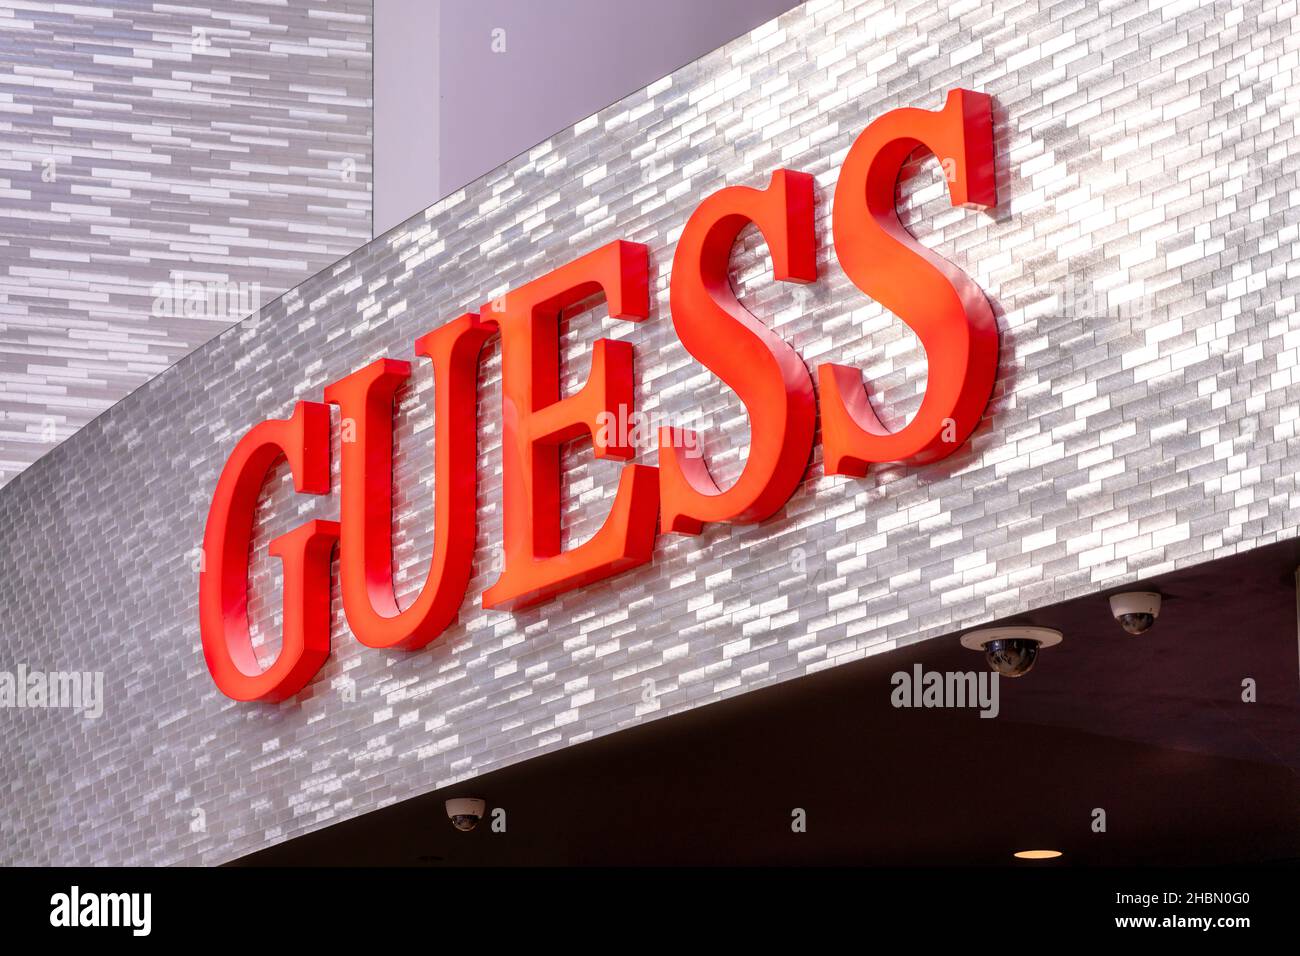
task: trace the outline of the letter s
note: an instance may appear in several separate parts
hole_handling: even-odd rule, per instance
[[[705,199],[689,218],[675,252],[670,290],[673,325],[687,350],[737,392],[750,417],[750,447],[742,474],[728,490],[718,489],[702,456],[689,454],[687,448],[699,446],[693,433],[664,428],[659,435],[661,526],[664,530],[697,535],[705,522],[755,523],[769,517],[788,500],[807,468],[815,432],[816,406],[812,383],[803,361],[791,346],[755,318],[737,299],[729,280],[730,253],[739,234],[749,222],[756,223],[770,249],[775,279],[806,283],[816,280],[813,180],[809,174],[778,169],[766,190],[728,186]]]
[[[951,205],[996,206],[990,96],[959,89],[950,92],[944,108],[937,112],[911,108],[892,110],[871,123],[854,143],[846,157],[833,198],[833,243],[840,263],[857,287],[910,325],[925,350],[929,366],[927,390],[915,418],[897,433],[886,430],[872,408],[857,368],[827,363],[819,368],[825,473],[864,476],[869,463],[900,461],[923,464],[941,460],[959,447],[977,426],[991,394],[998,363],[998,329],[990,306],[980,287],[961,270],[918,243],[901,224],[894,204],[900,169],[917,146],[927,147],[948,171]]]

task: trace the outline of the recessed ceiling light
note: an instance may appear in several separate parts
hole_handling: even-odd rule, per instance
[[[1035,860],[1054,859],[1062,856],[1062,851],[1046,849],[1033,849],[1031,850],[1023,850],[1015,852],[1014,856],[1019,859],[1030,860]]]

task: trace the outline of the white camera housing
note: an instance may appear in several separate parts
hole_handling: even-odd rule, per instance
[[[1137,636],[1144,633],[1152,627],[1160,611],[1161,605],[1161,596],[1158,592],[1127,592],[1114,595],[1109,598],[1112,614],[1127,633]]]
[[[447,814],[456,829],[466,832],[473,830],[486,812],[486,801],[478,798],[454,798],[446,800],[445,805]]]
[[[1024,676],[1034,667],[1039,649],[1055,646],[1064,639],[1060,631],[1050,628],[1025,625],[1014,625],[980,629],[969,632],[959,639],[963,647],[984,652],[991,670],[1004,677],[1015,678]]]

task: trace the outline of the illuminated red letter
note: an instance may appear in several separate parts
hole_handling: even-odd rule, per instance
[[[624,421],[631,413],[633,398],[633,359],[631,343],[601,339],[595,342],[590,379],[577,394],[560,398],[559,320],[561,311],[603,290],[611,317],[637,321],[648,316],[648,254],[644,245],[617,240],[503,296],[482,310],[499,324],[502,336],[504,571],[482,597],[485,608],[520,608],[651,560],[658,500],[655,467],[630,464],[623,467],[614,506],[602,527],[588,542],[570,550],[561,551],[560,450],[565,441],[590,434],[596,458],[631,459],[635,450],[600,425],[599,418],[607,414]]]
[[[470,577],[475,540],[477,495],[476,423],[478,356],[492,329],[470,312],[417,340],[415,351],[433,360],[434,383],[435,542],[433,559],[420,596],[404,611],[398,607],[394,591],[392,559],[392,441],[395,391],[411,375],[410,363],[383,358],[325,388],[326,401],[339,405],[343,428],[341,447],[341,520],[340,569],[344,610],[351,630],[360,642],[370,647],[416,649],[430,642],[455,620]]]
[[[722,492],[713,481],[702,457],[688,455],[667,427],[660,434],[662,529],[691,534],[699,533],[704,522],[753,523],[769,517],[788,500],[805,472],[814,439],[816,408],[812,383],[800,355],[740,304],[729,282],[729,260],[737,236],[750,221],[757,225],[769,247],[776,280],[806,283],[816,280],[813,187],[811,175],[777,169],[766,191],[740,186],[722,189],[706,199],[688,219],[674,257],[670,291],[672,322],[686,349],[732,388],[743,402],[750,418],[750,446],[744,469],[733,486]]]
[[[296,492],[321,495],[329,493],[329,407],[318,403],[300,402],[289,419],[264,421],[250,430],[234,449],[218,481],[205,529],[199,599],[201,637],[206,663],[219,690],[237,701],[281,701],[298,692],[318,672],[330,651],[330,567],[332,550],[339,535],[336,522],[312,521],[272,541],[269,550],[281,558],[283,569],[283,631],[281,651],[273,664],[263,672],[252,647],[248,619],[249,551],[257,501],[267,474],[283,455],[289,462]]]
[[[829,364],[819,367],[825,473],[864,476],[870,462],[906,461],[920,465],[939,460],[957,449],[977,426],[991,393],[998,360],[998,331],[993,313],[980,287],[956,267],[916,242],[899,222],[894,202],[900,169],[918,145],[933,151],[948,174],[951,203],[990,207],[996,205],[990,97],[961,89],[952,91],[942,112],[909,108],[893,110],[876,120],[858,137],[847,155],[833,199],[833,238],[838,259],[855,285],[910,325],[925,350],[929,366],[927,390],[915,418],[895,434],[886,430],[871,407],[858,368]]]

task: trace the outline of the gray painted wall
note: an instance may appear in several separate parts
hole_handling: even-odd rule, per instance
[[[553,134],[793,7],[799,0],[543,0],[375,0],[376,61],[376,236]]]
[[[446,94],[441,85],[439,64],[444,44],[450,42],[441,29],[442,0],[374,0],[374,37],[375,45],[374,96],[375,151],[374,236],[378,236],[446,195],[439,181],[442,142],[440,124],[441,100]],[[469,84],[455,84],[453,95],[466,95],[474,88]],[[478,150],[475,142],[450,144],[462,150]],[[505,156],[483,167],[484,172]],[[567,124],[558,123],[549,133]]]
[[[1150,10],[1145,2],[1095,6],[1032,0],[986,6],[814,0],[534,148],[317,276],[137,391],[0,491],[0,646],[5,668],[103,671],[108,703],[98,721],[57,710],[0,709],[0,863],[214,863],[508,763],[877,652],[1296,535],[1300,527],[1300,321],[1296,317],[1300,176],[1293,69],[1300,55],[1293,10],[1260,3]],[[737,248],[735,281],[742,297],[813,365],[832,360],[862,365],[894,424],[916,406],[925,363],[900,323],[853,289],[829,250],[829,201],[845,151],[869,121],[896,106],[936,107],[959,84],[994,95],[1001,203],[992,215],[949,208],[936,164],[925,163],[904,180],[905,222],[987,289],[1003,330],[999,386],[972,443],[931,468],[878,467],[866,479],[826,478],[816,455],[804,484],[780,514],[761,525],[660,539],[653,564],[516,615],[478,608],[500,542],[499,352],[489,347],[482,378],[480,526],[474,580],[458,626],[416,654],[381,654],[351,639],[335,598],[332,658],[311,688],[282,706],[237,705],[215,691],[199,651],[195,555],[216,476],[241,433],[380,355],[411,358],[413,339],[464,310],[617,237],[648,243],[654,268],[652,316],[639,325],[581,316],[565,335],[569,388],[587,374],[589,342],[601,333],[634,343],[640,407],[659,419],[707,426],[711,464],[724,480],[737,474],[746,434],[740,403],[682,350],[665,310],[672,249],[684,221],[703,196],[726,184],[762,185],[780,163],[816,176],[821,279],[810,288],[775,284],[752,234]],[[398,411],[396,548],[407,602],[423,578],[432,545],[431,377],[422,361]],[[336,498],[294,497],[283,469],[271,480],[257,537],[253,611],[267,659],[277,647],[276,576],[265,542],[308,516],[336,516]],[[572,536],[593,531],[610,500],[613,470],[578,450],[568,460]]]

